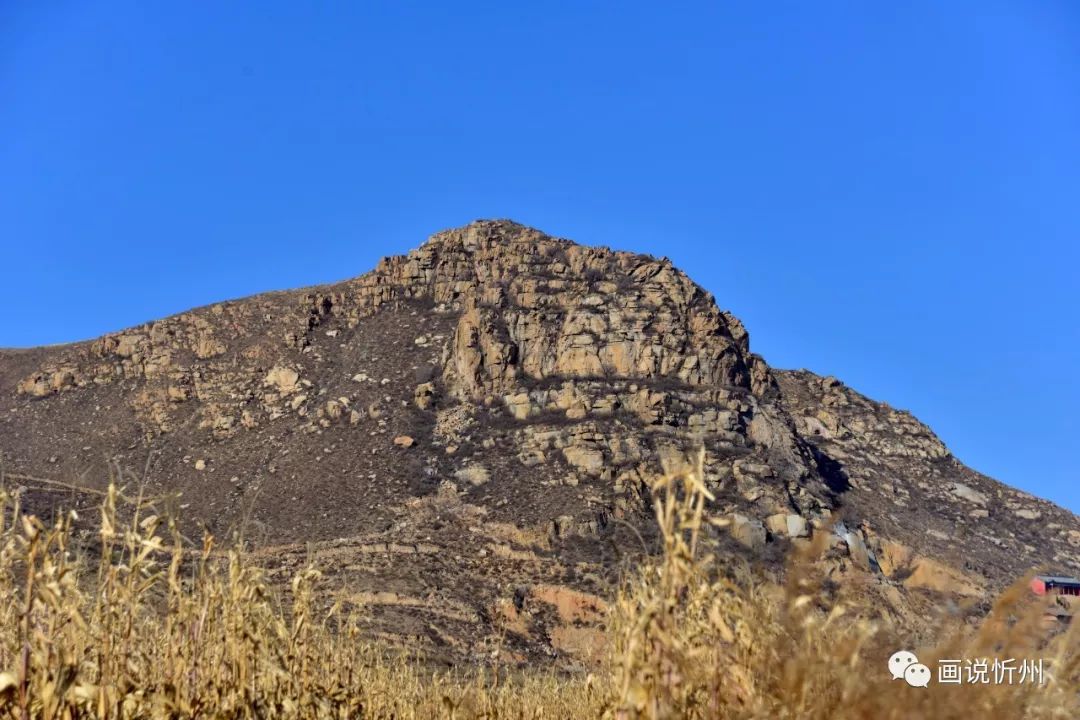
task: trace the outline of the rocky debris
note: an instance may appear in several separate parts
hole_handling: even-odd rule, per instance
[[[490,472],[484,467],[480,465],[469,465],[459,469],[454,474],[455,478],[475,486],[485,485],[491,478]]]
[[[282,395],[288,395],[297,391],[298,387],[299,374],[295,370],[285,367],[276,366],[267,373],[264,384],[276,389]]]
[[[433,382],[425,382],[417,386],[414,392],[414,402],[417,407],[422,410],[427,410],[431,408],[435,401],[436,395],[436,388]]]
[[[393,444],[400,447],[407,448],[411,448],[416,442],[414,438],[408,435],[398,435],[393,440]]]
[[[954,482],[951,486],[952,493],[958,497],[969,502],[977,505],[984,506],[988,503],[988,498],[985,494],[978,491],[969,486],[962,483]]]
[[[47,375],[39,372],[34,374],[19,382],[16,390],[21,394],[26,394],[35,397],[42,397],[54,392]]]
[[[329,420],[337,420],[343,417],[348,408],[349,402],[347,398],[343,397],[335,400],[328,400],[319,412],[319,417],[323,417]]]
[[[796,538],[807,537],[809,534],[809,528],[806,519],[799,515],[778,513],[770,516],[766,519],[765,524],[770,533],[779,536],[791,538]]]
[[[534,411],[534,407],[530,401],[529,393],[524,392],[515,394],[504,396],[504,401],[511,415],[518,420],[526,420]]]
[[[774,371],[781,395],[798,432],[810,450],[818,472],[843,503],[845,517],[869,519],[883,536],[908,548],[919,557],[933,557],[939,565],[969,573],[975,567],[983,582],[1002,588],[1032,568],[1049,563],[1067,575],[1080,569],[1080,554],[1048,525],[1076,529],[1078,521],[1074,514],[1007,487],[960,464],[929,429],[907,413],[868,399],[838,381],[803,371]]]
[[[764,547],[767,539],[766,529],[760,520],[753,519],[737,513],[732,516],[730,525],[732,537],[746,547],[756,551]]]
[[[986,589],[983,582],[979,579],[915,553],[911,548],[895,542],[885,541],[878,544],[877,555],[882,573],[907,587],[931,590],[944,594],[977,597],[985,595]]]
[[[850,556],[856,566],[865,571],[869,571],[873,569],[870,553],[863,539],[859,534],[850,532],[845,532],[842,536],[847,545]]]
[[[588,474],[599,474],[604,467],[604,454],[599,448],[583,444],[569,446],[562,449],[562,453],[569,464]]]

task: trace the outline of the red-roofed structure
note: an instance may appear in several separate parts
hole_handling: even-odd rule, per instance
[[[1050,594],[1080,596],[1080,579],[1072,577],[1058,576],[1035,576],[1031,582],[1031,588],[1035,594],[1040,596]]]

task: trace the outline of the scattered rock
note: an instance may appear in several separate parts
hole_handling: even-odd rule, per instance
[[[417,407],[423,410],[431,408],[434,403],[436,394],[436,389],[433,382],[425,382],[417,386],[414,392],[414,402]]]
[[[858,532],[848,532],[844,537],[846,541],[850,556],[852,561],[856,566],[865,571],[870,571],[872,568],[870,554],[863,538]]]
[[[522,420],[529,418],[532,408],[528,392],[524,392],[516,394],[504,396],[504,401],[508,409],[515,419]]]
[[[574,527],[574,518],[570,515],[562,515],[552,520],[552,526],[554,537],[564,538],[570,535]]]
[[[748,548],[758,550],[764,547],[767,537],[766,529],[761,521],[749,518],[741,514],[733,514],[730,529],[733,538]]]
[[[485,467],[478,465],[469,465],[459,469],[455,473],[455,478],[462,481],[467,482],[474,486],[479,486],[487,483],[490,479],[490,473]]]
[[[563,448],[562,453],[569,464],[589,474],[599,474],[604,467],[604,454],[599,448],[576,445]]]
[[[276,366],[267,373],[263,384],[276,388],[279,393],[283,395],[288,395],[296,391],[298,387],[299,374],[291,368],[280,366]]]
[[[50,394],[52,390],[48,381],[44,375],[40,374],[36,374],[18,383],[16,391],[20,394],[27,394],[36,397],[42,397]]]
[[[988,499],[986,495],[962,483],[954,482],[952,485],[952,493],[958,497],[973,503],[980,505],[987,505]]]
[[[809,534],[807,520],[798,514],[787,514],[779,513],[768,517],[765,524],[769,531],[776,535],[791,538],[796,538],[805,537]]]
[[[344,404],[337,400],[330,400],[325,403],[324,410],[326,417],[332,420],[340,419],[343,415],[345,410]]]

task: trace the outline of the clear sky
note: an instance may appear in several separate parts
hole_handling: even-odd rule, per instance
[[[1077,434],[1080,279],[1080,6],[1070,0],[858,2],[352,2],[161,3],[3,0],[0,17],[0,347],[79,340],[214,301],[359,275],[384,255],[405,252],[434,231],[484,217],[508,217],[578,241],[669,256],[747,324],[754,349],[778,367],[808,367],[915,414],[934,428],[960,459],[984,472],[1080,511]]]

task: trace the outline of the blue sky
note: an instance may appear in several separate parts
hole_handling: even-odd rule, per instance
[[[484,217],[508,217],[578,241],[669,256],[747,323],[755,349],[773,364],[836,375],[870,396],[911,411],[934,428],[960,459],[984,472],[1080,511],[1077,463],[1080,135],[1080,7],[1071,2],[739,3],[328,3],[7,2],[0,11],[0,347],[79,340],[220,299],[341,279],[367,272],[381,255],[405,252],[436,230]]]

